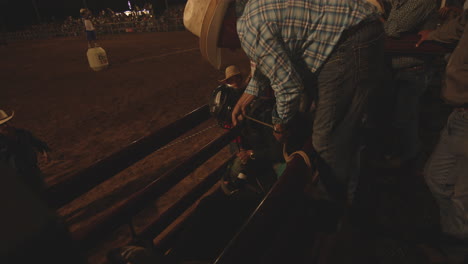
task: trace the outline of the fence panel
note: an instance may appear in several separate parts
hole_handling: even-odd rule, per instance
[[[110,23],[96,23],[95,27],[98,35],[109,35],[130,33],[139,32],[158,32],[181,31],[185,30],[182,18],[166,18],[163,20],[153,19],[142,21],[130,21]],[[79,26],[50,24],[36,25],[31,30],[27,30],[15,32],[8,32],[6,35],[7,42],[11,42],[27,40],[42,39],[49,39],[59,37],[76,37],[83,34],[83,26]]]

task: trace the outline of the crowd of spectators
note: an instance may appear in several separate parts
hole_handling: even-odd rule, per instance
[[[109,8],[95,13],[91,19],[93,24],[96,28],[98,34],[116,34],[130,32],[147,32],[184,30],[183,22],[182,22],[184,6],[177,6],[166,9],[162,14],[156,16],[151,4],[146,4],[142,7],[136,6],[131,10],[123,12],[117,12]],[[57,37],[71,37],[83,34],[84,28],[82,18],[78,16],[68,16],[63,22],[56,22],[44,23],[37,25],[33,25],[28,29],[21,31],[8,33],[7,40],[18,40],[35,39]]]

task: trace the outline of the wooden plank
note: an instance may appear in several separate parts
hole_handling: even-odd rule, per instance
[[[135,193],[125,200],[120,202],[115,206],[104,214],[90,225],[81,227],[72,233],[72,237],[81,243],[82,248],[88,248],[93,246],[109,232],[118,226],[127,222],[134,215],[144,208],[148,202],[155,199],[167,191],[175,185],[181,180],[207,160],[224,147],[238,135],[238,129],[233,129],[226,132],[218,138],[213,140],[192,156],[188,158],[175,168],[161,176],[139,191]]]
[[[152,240],[162,232],[176,219],[196,201],[214,185],[219,181],[223,173],[225,172],[228,165],[235,157],[234,155],[221,165],[214,171],[211,173],[201,182],[181,198],[172,206],[160,216],[152,223],[148,226],[138,235],[140,239],[147,240]],[[171,237],[171,235],[177,230],[173,230],[168,234],[167,238]]]
[[[210,118],[209,109],[207,105],[205,105],[185,115],[185,116],[171,124],[152,133],[151,134],[133,142],[126,147],[97,162],[89,167],[69,175],[65,175],[60,177],[47,188],[46,194],[46,198],[50,206],[54,208],[59,208],[75,199],[84,193],[145,157],[196,126]]]

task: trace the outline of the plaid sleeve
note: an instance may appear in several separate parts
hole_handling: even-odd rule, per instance
[[[246,88],[245,93],[247,93],[255,96],[259,96],[261,88],[264,87],[265,83],[263,76],[256,70],[256,63],[252,61],[250,61],[251,70],[251,74],[252,76]]]
[[[257,70],[259,70],[269,79],[271,86],[275,93],[276,101],[276,108],[273,112],[272,121],[276,124],[283,124],[288,122],[296,113],[299,107],[300,98],[303,88],[302,82],[291,61],[288,51],[284,48],[285,44],[278,38],[279,34],[275,34],[276,30],[275,25],[266,23],[261,27],[256,50],[257,52]]]

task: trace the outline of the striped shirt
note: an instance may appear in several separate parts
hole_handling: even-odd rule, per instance
[[[338,42],[343,31],[365,20],[376,19],[378,12],[376,7],[363,0],[260,0],[250,1],[240,0],[246,6],[236,7],[238,14],[237,29],[242,47],[252,62],[252,78],[246,89],[246,93],[258,96],[265,86],[270,85],[275,92],[276,102],[276,108],[273,112],[273,124],[283,124],[288,122],[298,110],[301,95],[304,88],[298,69],[299,65],[304,65],[312,72],[316,72],[328,57]]]

